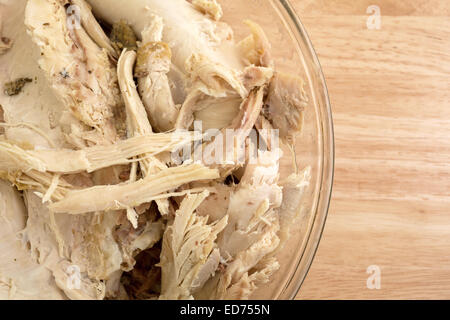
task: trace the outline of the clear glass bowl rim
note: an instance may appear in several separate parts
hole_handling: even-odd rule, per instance
[[[309,54],[316,71],[316,75],[322,91],[322,107],[320,119],[321,124],[320,128],[321,132],[322,146],[321,150],[322,158],[322,167],[320,189],[317,199],[316,211],[314,213],[313,222],[307,239],[306,245],[294,271],[284,288],[276,299],[295,299],[310,269],[318,248],[324,229],[330,205],[334,175],[335,150],[334,139],[334,132],[330,99],[323,71],[315,50],[305,28],[297,14],[288,0],[271,0],[278,2],[283,7],[293,26],[296,41],[301,42],[307,47],[309,51],[302,54]]]

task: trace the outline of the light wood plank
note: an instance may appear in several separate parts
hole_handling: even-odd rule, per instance
[[[405,2],[390,0],[371,1],[329,0],[292,0],[293,4],[306,27],[318,54],[326,77],[333,109],[336,140],[336,164],[334,193],[324,234],[312,267],[297,298],[303,299],[431,299],[450,298],[450,2],[438,0],[425,1],[417,0]],[[382,26],[380,30],[368,30],[366,26],[366,8],[373,3],[381,7]],[[366,288],[367,268],[370,264],[381,267],[381,290],[370,290]]]

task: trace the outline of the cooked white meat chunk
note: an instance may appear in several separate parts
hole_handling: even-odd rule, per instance
[[[80,122],[67,123],[70,127],[68,135],[72,137],[73,143],[78,147],[83,146],[83,141],[86,145],[95,144],[108,144],[117,140],[114,113],[120,101],[117,85],[116,74],[106,52],[93,42],[84,29],[76,26],[70,27],[67,22],[68,18],[65,6],[68,2],[64,0],[29,0],[27,6],[25,16],[25,23],[35,43],[41,51],[40,66],[44,72],[56,95],[63,103],[67,111]]]
[[[192,0],[191,2],[194,7],[201,12],[206,14],[210,16],[212,18],[217,21],[221,19],[223,12],[222,8],[219,3],[215,0]]]
[[[234,118],[229,126],[221,130],[221,134],[228,139],[232,139],[233,143],[220,141],[220,139],[204,143],[202,151],[202,161],[207,165],[219,168],[221,176],[225,177],[231,172],[242,166],[242,160],[245,156],[245,149],[246,139],[249,135],[258,118],[262,108],[265,88],[261,87],[251,91],[246,99],[242,102],[238,115]],[[232,129],[231,134],[227,135],[227,129]],[[222,154],[222,159],[217,156]]]
[[[125,101],[128,137],[148,135],[152,133],[152,128],[148,119],[145,108],[138,94],[133,78],[133,74],[134,64],[136,60],[136,53],[132,51],[127,52],[125,48],[120,58],[118,64],[118,73],[119,83],[124,101]],[[167,168],[166,164],[161,161],[156,157],[149,154],[143,154],[144,159],[139,162],[140,168],[144,177],[150,174],[156,173]],[[156,201],[161,212],[164,216],[168,214],[169,206],[168,199],[160,199]],[[130,209],[127,210],[132,217],[134,212]],[[137,226],[136,221],[133,225]]]
[[[197,195],[188,195],[182,202],[175,215],[173,223],[168,226],[164,234],[162,247],[160,264],[162,268],[162,283],[160,299],[192,299],[192,293],[214,273],[215,269],[209,265],[216,266],[217,256],[217,251],[214,251],[217,234],[224,228],[227,223],[227,218],[226,216],[220,220],[209,225],[207,223],[208,217],[203,217],[196,215],[195,210],[208,195],[208,191]]]
[[[60,113],[64,108],[61,102],[57,100],[53,91],[49,86],[43,71],[39,67],[37,61],[40,57],[40,52],[31,39],[23,22],[26,0],[4,2],[0,7],[4,32],[15,43],[6,53],[0,56],[0,84],[3,89],[4,84],[20,78],[28,78],[34,80],[27,84],[18,95],[10,96],[5,94],[3,90],[0,90],[0,103],[3,114],[4,123],[1,130],[5,129],[5,138],[20,143],[24,143],[30,146],[38,144],[48,148],[65,141],[64,137],[58,124]]]
[[[261,87],[269,83],[272,78],[274,74],[274,70],[271,68],[261,67],[257,67],[253,65],[251,66],[247,66],[241,74],[242,82],[244,86],[248,91],[256,87]]]
[[[239,252],[248,248],[260,234],[259,227],[263,227],[270,224],[271,219],[278,219],[272,209],[277,208],[281,205],[282,199],[282,190],[278,185],[278,158],[281,154],[276,150],[271,152],[267,152],[259,155],[256,164],[248,165],[242,178],[237,188],[230,196],[227,213],[229,217],[229,222],[226,228],[219,236],[218,242],[222,253],[225,257],[233,257]]]
[[[205,93],[214,96],[222,96],[226,94],[230,91],[234,91],[243,99],[249,94],[239,77],[239,72],[235,70],[215,62],[204,55],[198,54],[193,54],[187,59],[185,68],[188,73],[192,83],[201,82],[205,87]]]
[[[243,99],[236,95],[227,97],[209,98],[206,95],[200,94],[193,104],[194,108],[191,108],[192,114],[185,114],[186,122],[180,127],[189,127],[189,124],[194,120],[201,124],[203,131],[225,128],[230,125],[234,118],[239,114],[239,109]]]
[[[67,192],[74,189],[74,186],[64,180],[57,175],[46,172],[41,172],[34,170],[29,170],[25,173],[20,170],[15,171],[0,171],[0,177],[5,180],[11,182],[19,190],[33,190],[43,198],[54,200],[60,200],[65,197]]]
[[[181,108],[176,124],[176,129],[189,129],[195,119],[195,115],[201,115],[201,111],[210,116],[214,115],[221,118],[224,112],[222,111],[212,114],[215,104],[219,101],[219,106],[220,110],[229,110],[228,112],[236,112],[239,105],[244,98],[248,96],[248,91],[242,82],[238,72],[228,68],[207,58],[206,56],[194,54],[186,62],[186,69],[190,75],[189,78],[191,85],[188,89],[188,94]],[[207,120],[206,125],[207,128],[212,127]],[[225,126],[220,127],[216,127],[216,129],[221,129]],[[205,118],[198,118],[203,122]],[[237,114],[231,114],[232,118]]]
[[[209,216],[210,221],[215,221],[219,220],[225,216],[228,210],[230,196],[234,188],[221,183],[217,183],[219,184],[214,185],[215,192],[212,192],[199,206],[196,211],[198,215],[205,216]]]
[[[129,138],[131,137],[148,135],[153,133],[152,128],[148,119],[146,111],[137,91],[133,78],[133,70],[136,59],[136,53],[133,51],[126,51],[125,48],[120,58],[118,64],[118,73],[119,83],[125,104],[127,124],[127,133]],[[147,173],[147,169],[143,168],[146,171]]]
[[[54,272],[55,281],[61,289],[62,289],[69,299],[76,300],[100,300],[104,299],[105,295],[105,285],[100,282],[93,281],[85,275],[80,276],[79,280],[72,280],[73,274],[73,270],[77,270],[75,266],[75,268],[67,261],[62,261],[59,266]]]
[[[88,0],[97,16],[112,24],[117,21],[124,19],[132,25],[136,33],[140,35],[147,26],[151,13],[163,18],[164,24],[169,27],[165,29],[162,41],[170,44],[172,52],[172,61],[180,70],[184,70],[186,60],[193,54],[201,54],[216,62],[231,68],[239,70],[243,68],[239,52],[235,46],[233,38],[228,29],[212,20],[197,10],[189,3],[185,0],[172,0],[168,1],[152,0],[129,0],[126,6],[115,0]]]
[[[267,261],[262,261],[257,265],[255,269],[259,271],[249,272],[245,272],[238,281],[229,288],[221,298],[227,300],[245,300],[249,299],[255,290],[268,282],[269,282],[271,276],[279,269],[280,265],[276,259],[272,257],[267,259]]]
[[[84,29],[95,42],[97,45],[106,50],[109,55],[113,58],[117,58],[116,52],[111,43],[109,39],[99,24],[92,13],[91,8],[85,0],[71,0],[70,3],[79,8],[79,12],[74,12],[75,14],[79,14],[80,21]]]
[[[144,29],[142,33],[142,41],[137,52],[137,63],[135,73],[138,78],[138,85],[140,94],[143,102],[148,112],[149,118],[154,129],[160,132],[168,131],[174,129],[179,110],[173,101],[169,80],[167,75],[170,71],[172,54],[169,45],[162,41],[163,22],[161,17],[153,15],[149,26]]]
[[[261,114],[258,118],[255,124],[255,127],[258,131],[260,139],[264,142],[267,147],[268,150],[272,150],[273,148],[277,148],[279,145],[279,140],[277,140],[279,137],[279,131],[273,128],[272,124]]]
[[[163,193],[176,188],[182,185],[193,181],[215,179],[219,177],[218,171],[214,169],[209,169],[201,165],[195,164],[182,166],[167,169],[135,182],[106,186],[97,186],[90,188],[68,192],[66,197],[62,200],[49,205],[50,209],[55,212],[62,212],[76,214],[99,211],[125,209],[132,207],[161,198],[165,197]],[[95,197],[99,194],[105,195],[103,197]]]
[[[225,272],[221,276],[217,288],[215,299],[227,299],[228,293],[229,290],[233,291],[233,286],[238,285],[242,277],[248,275],[252,269],[256,272],[264,271],[257,268],[259,262],[276,250],[279,244],[279,239],[277,235],[278,225],[274,222],[272,225],[268,226],[262,236],[255,241],[248,249],[242,251],[236,256],[234,260],[227,265]]]
[[[144,154],[154,156],[169,152],[173,152],[194,139],[194,135],[185,133],[169,133],[155,134],[152,133],[133,137],[129,139],[120,141],[113,145],[103,146],[95,146],[84,148],[80,150],[64,149],[43,149],[39,148],[32,150],[20,145],[7,140],[0,142],[0,171],[4,170],[15,171],[20,170],[28,174],[30,170],[42,172],[51,172],[64,174],[79,173],[84,171],[91,172],[112,166],[130,164],[130,158],[140,156]]]
[[[263,112],[264,116],[268,119],[275,129],[278,129],[280,137],[284,139],[292,137],[296,133],[300,131],[303,124],[304,112],[308,102],[307,96],[304,90],[304,80],[298,77],[279,72],[277,72],[272,80],[270,84],[268,96]]]
[[[244,63],[248,65],[253,65],[274,68],[274,63],[271,52],[271,45],[266,35],[260,25],[250,20],[244,20],[245,24],[249,27],[251,31],[251,35],[239,42],[238,46],[243,57]]]
[[[277,208],[280,221],[280,238],[283,243],[289,238],[291,226],[296,222],[295,220],[300,214],[302,209],[301,204],[304,195],[309,185],[311,178],[311,168],[308,167],[298,173],[294,173],[288,176],[285,181],[281,181],[280,184],[283,190],[283,201],[278,209]]]
[[[18,192],[6,183],[0,181],[0,218],[2,227],[0,229],[0,299],[65,299],[64,294],[56,285],[51,272],[33,259],[23,240],[20,235],[26,224],[26,210]]]
[[[216,247],[209,255],[204,263],[198,271],[194,279],[191,284],[190,293],[194,294],[200,290],[210,278],[214,276],[220,264],[221,257],[220,254],[220,250]]]
[[[269,68],[250,66],[239,72],[214,62],[201,55],[193,55],[186,61],[186,69],[190,75],[189,79],[192,84],[188,90],[188,94],[179,114],[176,125],[177,129],[186,129],[190,128],[194,120],[199,120],[205,130],[212,129],[222,129],[230,125],[233,119],[239,115],[238,108],[242,101],[248,97],[251,90],[256,88],[263,87],[268,84],[273,75],[273,70]]]
[[[102,299],[104,295],[101,282],[90,278],[87,273],[90,272],[96,274],[105,271],[101,267],[105,265],[97,262],[104,260],[98,254],[99,250],[95,235],[84,238],[81,232],[86,232],[89,227],[83,217],[73,219],[67,216],[57,216],[52,213],[41,203],[41,199],[36,196],[30,191],[25,191],[25,197],[28,214],[28,218],[24,235],[30,246],[33,258],[51,271],[59,288],[71,299]],[[80,275],[81,286],[73,285],[67,279],[75,272]],[[83,253],[85,259],[84,260],[74,258],[77,253]],[[84,241],[78,242],[77,237],[83,237]],[[105,234],[97,234],[98,237],[103,237]],[[66,232],[74,229],[74,233]],[[47,231],[52,229],[52,233]],[[73,262],[69,261],[73,258]]]
[[[226,263],[223,272],[216,275],[210,282],[217,283],[214,285],[206,284],[204,291],[197,294],[203,298],[216,299],[224,299],[231,298],[237,294],[236,290],[242,286],[242,277],[247,277],[251,269],[256,274],[263,271],[254,268],[279,246],[280,240],[278,234],[280,226],[278,213],[276,209],[280,207],[282,200],[282,190],[278,185],[278,161],[281,154],[279,150],[275,150],[259,154],[256,163],[247,165],[245,172],[240,182],[230,196],[227,212],[228,224],[219,235],[217,242],[221,255]],[[253,287],[249,286],[244,296],[253,291]],[[248,279],[247,284],[253,282]]]

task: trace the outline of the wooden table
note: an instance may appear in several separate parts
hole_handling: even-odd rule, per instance
[[[307,29],[324,68],[331,99],[335,124],[336,162],[334,190],[329,216],[316,258],[298,296],[299,299],[443,299],[450,299],[450,0],[291,0]],[[368,30],[366,23],[369,16],[366,11],[370,5],[378,5],[381,11],[381,29]],[[366,271],[370,265],[380,266],[381,274],[381,289],[367,289],[366,281],[369,276]]]

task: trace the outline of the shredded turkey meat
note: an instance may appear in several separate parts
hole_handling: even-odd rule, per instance
[[[301,211],[302,195],[307,192],[312,168],[299,170],[295,164],[288,175],[280,175],[282,147],[293,149],[293,142],[301,129],[308,103],[304,80],[277,69],[269,38],[259,24],[249,20],[242,22],[250,28],[250,35],[237,42],[219,2],[214,0],[119,0],[6,0],[0,7],[0,156],[0,299],[248,299],[283,267],[277,255],[289,239],[291,228]]]

